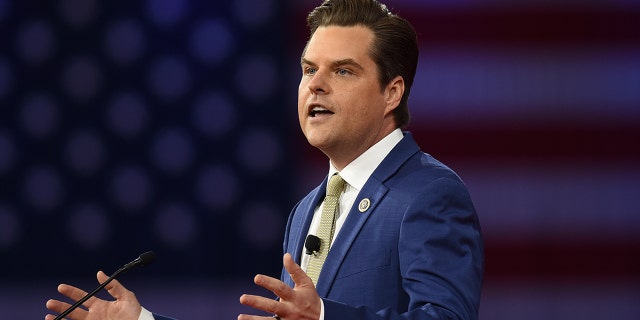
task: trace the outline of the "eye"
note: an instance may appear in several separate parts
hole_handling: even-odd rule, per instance
[[[304,67],[303,70],[303,74],[306,75],[314,75],[316,73],[317,69],[313,67]]]
[[[338,69],[336,72],[337,74],[341,76],[345,76],[351,74],[351,72],[349,70],[345,69]]]

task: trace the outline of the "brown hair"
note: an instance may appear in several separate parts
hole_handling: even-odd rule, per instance
[[[416,32],[408,21],[390,12],[385,5],[375,0],[326,0],[308,14],[307,21],[311,37],[319,26],[363,26],[371,30],[375,36],[370,52],[371,57],[378,67],[379,71],[379,82],[382,90],[394,77],[399,75],[403,77],[405,84],[405,90],[398,107],[393,111],[397,127],[403,128],[408,125],[410,118],[408,107],[408,98],[416,71],[419,55]]]

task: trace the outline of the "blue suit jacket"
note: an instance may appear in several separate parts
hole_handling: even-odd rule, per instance
[[[351,210],[328,255],[318,280],[317,290],[324,303],[326,320],[344,319],[477,319],[483,271],[483,245],[477,216],[466,187],[453,171],[426,153],[422,153],[409,132],[404,137],[373,173],[359,193]],[[298,263],[314,211],[324,198],[327,180],[326,179],[296,205],[289,216],[284,239],[284,251],[291,253]],[[360,212],[358,205],[366,197],[371,203],[366,211]],[[294,283],[284,269],[281,279],[292,287]]]

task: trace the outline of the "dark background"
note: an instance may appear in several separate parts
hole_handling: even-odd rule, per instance
[[[93,289],[96,269],[112,272],[144,251],[153,250],[159,256],[154,264],[121,277],[149,309],[184,319],[233,318],[242,310],[236,300],[243,291],[263,292],[250,285],[254,273],[280,274],[282,232],[291,206],[321,180],[328,167],[326,157],[306,144],[297,124],[296,101],[300,53],[306,39],[305,14],[320,1],[197,1],[175,0],[119,1],[73,0],[49,1],[0,1],[0,311],[12,319],[42,318],[46,299],[56,296],[55,285],[65,281]],[[412,22],[421,38],[421,61],[410,101],[413,116],[410,129],[423,149],[453,167],[469,186],[485,233],[487,266],[481,309],[481,319],[635,319],[640,311],[640,213],[635,202],[640,192],[640,3],[634,1],[461,1],[387,1],[389,7]]]

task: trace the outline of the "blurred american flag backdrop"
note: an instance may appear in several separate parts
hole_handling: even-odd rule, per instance
[[[250,281],[256,272],[279,275],[283,226],[291,207],[327,174],[327,158],[306,143],[297,124],[296,105],[300,54],[307,37],[306,14],[321,1],[251,0],[224,1],[180,0],[110,1],[90,0],[26,1],[0,0],[0,297],[0,319],[31,319],[45,316],[44,302],[55,295],[56,284],[63,282],[94,288],[96,270],[111,272],[147,249],[157,251],[157,263],[121,278],[148,309],[183,319],[232,319],[244,309],[237,303],[240,293],[257,291]],[[419,35],[421,59],[409,103],[412,114],[410,129],[423,149],[456,170],[470,189],[485,236],[486,270],[480,313],[481,320],[520,319],[640,319],[640,181],[640,0],[387,0],[387,7],[411,21]]]

